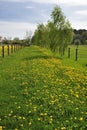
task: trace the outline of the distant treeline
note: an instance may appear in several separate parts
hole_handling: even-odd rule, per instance
[[[30,37],[26,37],[28,38],[22,40],[17,37],[16,37],[12,40],[5,38],[4,38],[0,44],[1,45],[18,45],[29,46],[30,44]]]
[[[74,34],[72,42],[73,45],[87,45],[87,30],[85,29],[81,29],[77,30],[75,29],[73,30]],[[29,37],[24,38],[26,39],[21,40],[17,37],[12,40],[10,40],[6,38],[5,37],[2,41],[2,43],[0,43],[1,44],[5,44],[6,45],[11,44],[9,45],[13,44],[13,45],[17,44],[27,46],[25,45],[29,46],[31,43],[32,45],[33,37],[32,38],[28,36]]]
[[[74,35],[73,39],[72,44],[75,44],[78,45],[76,44],[80,45],[78,44],[83,45],[87,45],[87,30],[85,29],[80,29],[78,30],[74,29],[73,32],[74,30]]]

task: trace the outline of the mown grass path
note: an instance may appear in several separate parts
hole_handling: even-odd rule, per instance
[[[54,58],[50,52],[44,49],[40,48],[36,46],[32,46],[28,48],[25,48],[14,54],[9,57],[4,58],[6,59],[1,59],[0,64],[0,126],[4,126],[3,127],[4,130],[86,130],[87,128],[86,122],[87,120],[87,107],[86,103],[87,93],[87,75],[78,71],[71,67],[69,67],[62,65],[61,61],[56,58]]]

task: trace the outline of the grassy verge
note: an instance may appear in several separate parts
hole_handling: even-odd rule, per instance
[[[22,49],[9,57],[4,58],[6,59],[1,59],[0,64],[0,126],[4,126],[3,127],[4,130],[55,130],[86,130],[87,128],[86,122],[87,116],[86,95],[87,79],[87,75],[82,72],[77,71],[73,68],[62,65],[61,61],[56,58],[52,57],[52,54],[46,50],[35,46],[30,46],[32,47]]]

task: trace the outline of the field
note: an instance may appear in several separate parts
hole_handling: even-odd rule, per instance
[[[76,49],[77,47],[73,45],[71,46],[67,47],[70,48],[70,58],[68,58],[68,49],[66,49],[65,55],[60,59],[62,59],[62,63],[65,65],[71,66],[81,71],[85,71],[83,72],[87,73],[87,45],[82,46],[81,44],[78,48],[78,56],[77,54],[78,57],[76,62]]]
[[[18,51],[10,56],[4,58],[0,58],[0,126],[2,126],[4,130],[86,130],[87,128],[87,107],[86,103],[87,93],[87,72],[86,74],[87,67],[85,66],[85,71],[83,65],[81,64],[85,64],[84,62],[80,64],[72,59],[69,60],[72,61],[72,66],[69,62],[66,56],[62,58],[58,59],[58,57],[54,57],[52,53],[48,50],[35,46],[30,46],[32,47],[26,47]],[[77,69],[76,67],[76,63],[79,67],[83,68],[81,69]],[[75,62],[75,68],[73,65]]]

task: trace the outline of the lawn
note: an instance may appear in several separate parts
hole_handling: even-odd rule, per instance
[[[63,63],[63,59],[59,59],[52,56],[54,55],[49,51],[45,49],[35,46],[29,46],[31,47],[26,47],[9,56],[4,58],[0,58],[0,126],[2,126],[4,130],[86,130],[87,128],[87,107],[86,103],[87,93],[87,74],[84,72],[68,65]]]

